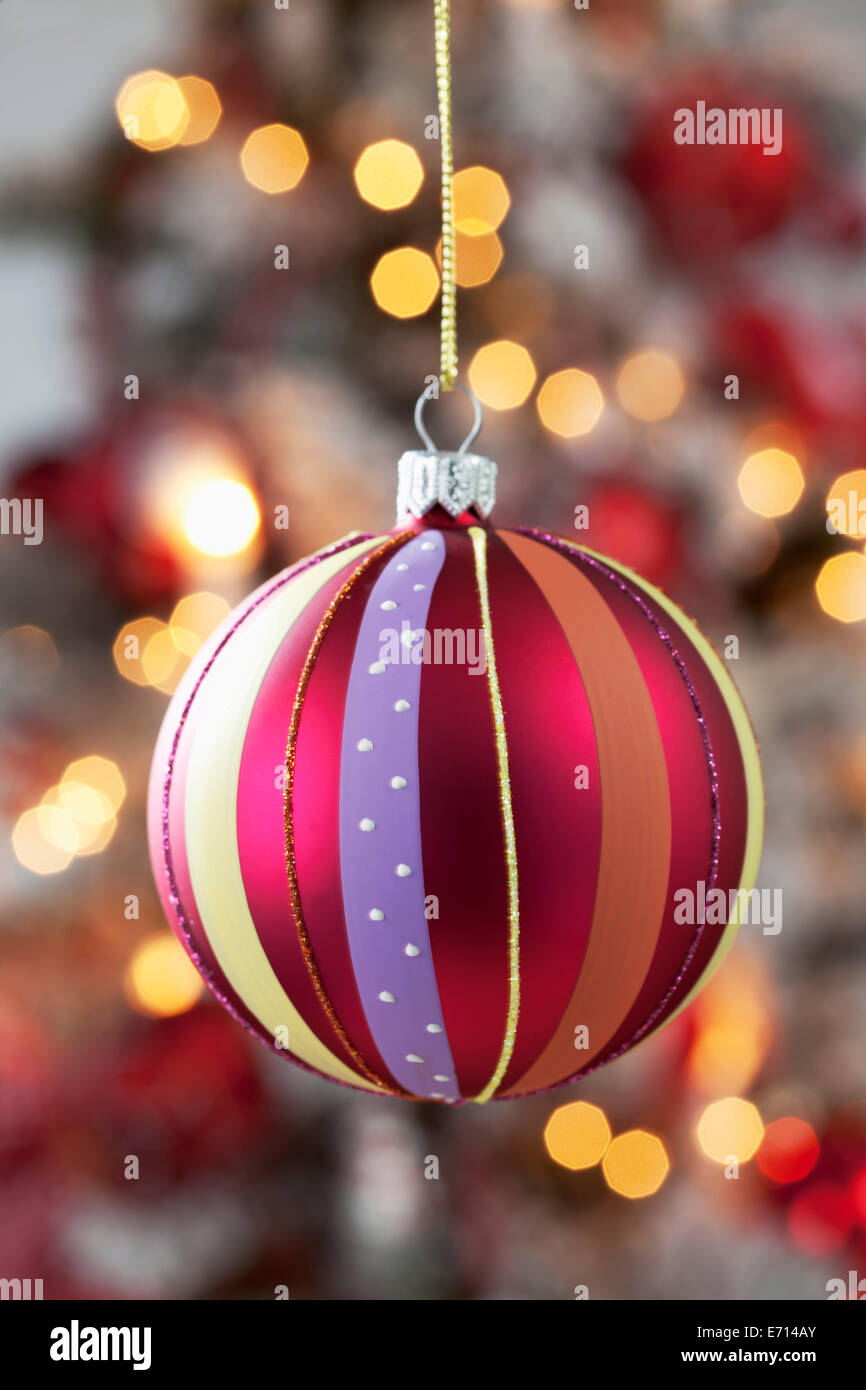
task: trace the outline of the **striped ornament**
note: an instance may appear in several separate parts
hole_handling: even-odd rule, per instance
[[[435,524],[417,522],[386,535],[347,538],[274,577],[233,612],[193,661],[165,716],[150,777],[149,826],[154,873],[167,917],[214,994],[245,1027],[292,1061],[331,1080],[369,1092],[450,1103],[522,1096],[570,1082],[618,1056],[673,1018],[707,982],[737,934],[737,906],[719,923],[678,921],[676,890],[750,889],[756,877],[762,836],[763,798],[758,754],[748,717],[725,667],[701,633],[664,595],[622,566],[545,532],[494,530],[468,514],[451,524],[438,509]]]

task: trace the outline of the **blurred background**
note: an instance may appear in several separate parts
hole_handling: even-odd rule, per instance
[[[431,4],[424,0],[166,0],[5,0],[0,7],[0,486],[6,499],[44,499],[44,540],[0,535],[0,815],[0,1276],[43,1278],[46,1298],[272,1298],[281,1285],[295,1298],[570,1299],[584,1286],[592,1298],[826,1298],[826,1280],[866,1268],[866,644],[866,50],[866,15],[857,1],[708,0],[462,0],[453,7],[461,370],[487,407],[482,449],[500,463],[499,524],[543,524],[627,562],[683,604],[716,643],[739,639],[731,665],[763,746],[769,828],[760,884],[784,891],[784,930],[774,937],[748,927],[702,1000],[661,1035],[568,1092],[456,1110],[358,1096],[297,1071],[255,1044],[205,994],[161,918],[145,853],[144,800],[152,744],[170,692],[207,632],[261,578],[349,531],[392,526],[396,458],[415,443],[410,411],[438,356],[438,184]],[[783,108],[783,149],[675,146],[672,112],[702,98],[710,105]],[[461,437],[460,400],[440,401],[434,435]],[[727,1180],[720,1159],[740,1155],[739,1179]],[[140,1160],[138,1181],[124,1176],[125,1155]]]

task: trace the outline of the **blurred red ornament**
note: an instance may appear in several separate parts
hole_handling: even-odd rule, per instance
[[[682,560],[682,515],[678,509],[626,482],[610,482],[600,485],[592,492],[589,503],[589,524],[587,530],[576,535],[577,539],[636,570],[653,583],[667,585],[675,582]]]
[[[185,534],[184,510],[197,486],[229,477],[248,482],[255,470],[247,443],[229,423],[196,406],[163,402],[148,406],[131,401],[126,410],[70,456],[44,456],[18,467],[13,490],[16,496],[43,498],[46,537],[56,536],[77,548],[105,582],[129,606],[139,608],[171,603],[182,590],[194,552]]]
[[[806,429],[825,432],[841,439],[846,438],[860,450],[866,428],[866,343],[854,326],[758,299],[729,295],[720,306],[717,320],[715,355],[720,371],[736,373],[748,386],[749,396],[757,401],[767,399]]]
[[[169,602],[179,590],[182,572],[169,546],[147,524],[143,524],[129,494],[120,458],[120,437],[112,431],[69,457],[46,456],[26,462],[15,474],[14,495],[43,499],[45,532],[49,541],[56,537],[78,549],[99,576],[124,601],[133,607]]]
[[[758,83],[739,82],[732,74],[708,71],[669,75],[662,92],[636,113],[633,139],[625,157],[625,171],[641,196],[663,242],[674,256],[704,263],[711,255],[732,251],[774,231],[815,193],[814,159],[790,103]],[[778,154],[766,154],[760,143],[680,144],[675,142],[676,114],[684,109],[699,113],[699,102],[707,112],[783,108],[782,144]]]
[[[219,1168],[256,1152],[269,1127],[269,1103],[246,1041],[219,1011],[204,1006],[180,1017],[139,1025],[129,1046],[108,1069],[94,1074],[84,1108],[95,1130],[105,1138],[111,1150],[110,1170],[118,1181],[123,1178],[122,1165],[125,1153],[138,1156],[141,1175],[150,1184],[178,1180],[189,1174]]]

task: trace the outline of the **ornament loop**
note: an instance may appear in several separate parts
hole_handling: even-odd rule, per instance
[[[482,424],[482,410],[481,403],[471,390],[459,383],[454,382],[454,389],[461,391],[472,401],[474,412],[473,425],[463,442],[452,456],[462,457],[479,434]],[[432,387],[428,385],[422,392],[416,403],[414,418],[417,431],[422,441],[430,453],[437,454],[441,452],[434,443],[423,421],[425,404],[431,397]]]

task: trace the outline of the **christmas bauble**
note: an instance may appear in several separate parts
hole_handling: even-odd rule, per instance
[[[672,1018],[704,984],[737,933],[737,889],[751,887],[758,867],[763,813],[760,768],[750,723],[727,670],[702,634],[669,599],[619,564],[543,531],[494,530],[487,520],[492,486],[480,459],[466,455],[458,464],[420,453],[404,457],[402,521],[391,534],[350,536],[272,578],[234,612],[198,654],[168,709],[154,759],[150,796],[151,859],[167,916],[214,993],[241,1023],[287,1057],[327,1078],[374,1093],[450,1102],[521,1096],[566,1083],[617,1057]]]

